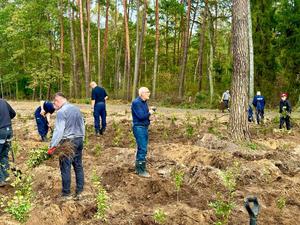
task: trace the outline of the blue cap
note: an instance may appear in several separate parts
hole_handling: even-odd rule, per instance
[[[54,113],[55,109],[53,103],[48,101],[45,101],[43,107],[46,112],[51,114]]]

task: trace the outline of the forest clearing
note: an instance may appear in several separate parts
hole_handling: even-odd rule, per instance
[[[39,141],[32,112],[38,103],[32,102],[13,102],[12,106],[23,115],[19,114],[13,125],[15,134],[13,149],[16,155],[16,166],[23,172],[22,176],[32,175],[32,205],[26,225],[45,224],[125,224],[182,224],[186,225],[203,224],[211,224],[228,219],[228,224],[248,224],[249,217],[244,207],[244,199],[248,196],[257,196],[261,209],[258,219],[258,224],[297,224],[300,219],[300,137],[300,113],[294,113],[292,133],[278,132],[278,114],[274,112],[266,112],[266,122],[262,125],[250,124],[252,141],[239,144],[233,143],[228,135],[227,128],[229,114],[223,114],[216,110],[187,110],[171,108],[159,108],[150,128],[149,155],[148,154],[150,179],[138,177],[134,172],[135,144],[131,129],[130,106],[123,104],[108,104],[108,128],[104,136],[98,137],[94,135],[92,119],[88,105],[79,105],[86,119],[87,136],[85,142],[83,157],[86,181],[84,198],[78,202],[74,200],[63,202],[59,201],[61,184],[59,172],[58,159],[49,159],[33,168],[29,168],[30,151],[38,149],[44,144]],[[98,191],[93,182],[95,175],[101,177],[101,183],[107,194],[107,209],[104,214],[106,222],[96,218],[97,207],[96,200]],[[0,215],[0,224],[19,224],[9,214],[2,211]],[[211,204],[222,202],[228,207],[232,203],[232,208],[228,211],[224,208],[219,216]],[[9,186],[4,189],[0,189],[1,193],[12,197],[15,191],[13,187]],[[182,176],[182,182],[177,190],[175,175]],[[160,221],[161,215],[165,215],[165,219]]]

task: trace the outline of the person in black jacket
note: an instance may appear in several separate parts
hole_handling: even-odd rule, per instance
[[[281,93],[281,98],[279,110],[280,116],[280,124],[279,128],[282,129],[285,122],[287,130],[291,130],[290,117],[292,110],[291,105],[289,101],[287,99],[288,96],[287,93],[283,93],[282,95]]]
[[[9,149],[10,151],[11,140],[13,136],[11,119],[13,119],[16,115],[16,114],[12,107],[4,100],[0,98],[0,187],[6,186],[6,182],[5,182],[9,175],[7,171],[9,167],[8,157]]]

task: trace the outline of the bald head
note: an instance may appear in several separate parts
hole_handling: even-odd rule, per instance
[[[146,87],[141,87],[141,89],[140,87],[138,91],[140,98],[143,98],[141,99],[145,101],[148,100],[150,96],[150,92],[148,88]]]
[[[90,84],[91,89],[92,88],[95,88],[97,86],[96,82],[92,81]]]

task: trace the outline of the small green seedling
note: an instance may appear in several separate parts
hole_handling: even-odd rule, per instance
[[[95,156],[98,156],[96,157],[100,156],[103,150],[102,146],[100,145],[102,144],[97,144],[94,149]]]
[[[166,214],[163,210],[159,209],[157,209],[156,211],[155,209],[153,216],[152,216],[155,222],[155,223],[160,224],[165,224],[167,219],[167,215]]]
[[[184,172],[179,170],[175,170],[173,173],[173,178],[175,186],[175,189],[177,193],[177,203],[179,200],[179,191],[180,191],[183,184],[184,178]]]
[[[50,157],[47,153],[48,147],[46,146],[42,146],[44,147],[39,147],[41,148],[31,150],[28,161],[27,160],[27,165],[31,168],[33,168],[39,165],[44,162],[44,161],[49,159]]]
[[[280,196],[277,200],[276,205],[278,209],[282,211],[285,207],[286,205],[286,200],[285,196]]]

